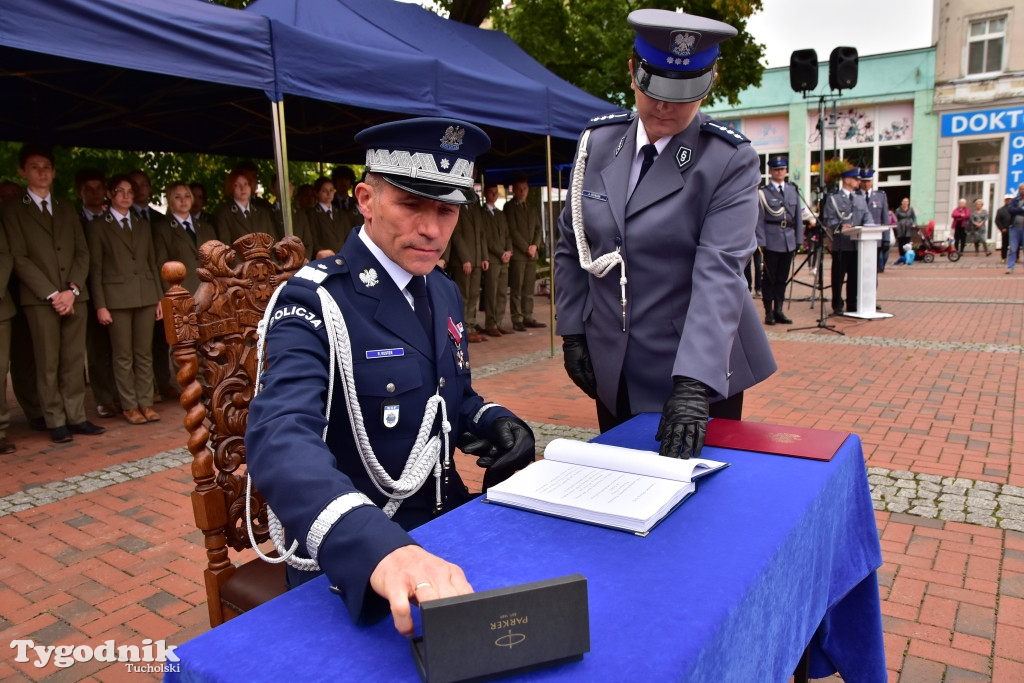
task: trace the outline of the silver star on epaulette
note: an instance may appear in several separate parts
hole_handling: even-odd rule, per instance
[[[369,268],[360,273],[359,278],[366,287],[372,287],[379,283],[377,274],[374,268]]]
[[[441,168],[446,170],[450,167],[450,163],[448,159],[447,160],[446,158],[441,160],[440,164]]]

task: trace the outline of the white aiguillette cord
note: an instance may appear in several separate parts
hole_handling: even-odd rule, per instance
[[[593,261],[584,229],[582,213],[582,202],[583,182],[586,168],[587,146],[591,129],[586,129],[581,137],[570,193],[572,222],[581,268],[596,277],[603,278],[618,264],[620,271],[619,285],[621,289],[620,302],[622,309],[622,331],[626,331],[626,287],[627,281],[624,261],[621,255],[621,247],[617,246],[614,252],[605,253]]]
[[[440,455],[443,441],[445,470],[450,467],[449,433],[451,426],[447,418],[446,404],[438,391],[428,400],[417,436],[399,480],[392,479],[374,454],[366,431],[354,379],[351,344],[344,318],[337,303],[322,286],[317,289],[326,325],[330,350],[329,382],[325,412],[326,423],[322,435],[325,443],[330,422],[336,367],[340,377],[357,449],[364,466],[376,488],[390,500],[382,510],[391,518],[403,501],[418,492],[433,470],[437,506],[442,504],[441,487],[442,465]],[[320,571],[316,560],[294,556],[299,544],[295,539],[286,551],[282,524],[267,505],[269,534],[280,557],[266,556],[258,547],[252,527],[251,502],[251,477],[247,475],[246,508],[247,529],[253,548],[263,560],[273,563],[286,562],[299,570]],[[265,315],[258,328],[256,394],[259,390],[264,360],[266,335],[279,293],[287,283],[283,283],[275,291],[267,306]],[[439,409],[441,413],[441,434],[429,437]]]

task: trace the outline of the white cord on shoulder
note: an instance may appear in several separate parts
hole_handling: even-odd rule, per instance
[[[398,480],[394,480],[379,462],[373,450],[366,432],[354,378],[351,345],[343,314],[332,296],[322,287],[318,287],[317,293],[321,303],[329,344],[329,382],[325,412],[326,423],[321,438],[326,441],[331,415],[336,368],[341,381],[356,447],[364,466],[376,488],[390,499],[382,510],[391,518],[403,501],[418,492],[433,471],[435,478],[435,493],[437,505],[442,503],[441,480],[442,473],[441,448],[444,449],[444,469],[450,468],[449,433],[451,429],[444,400],[439,388],[427,402],[414,445]],[[308,571],[320,571],[315,560],[295,556],[299,541],[295,540],[285,551],[283,527],[268,505],[268,527],[271,539],[280,556],[276,558],[267,556],[261,552],[255,541],[250,510],[251,492],[251,477],[247,477],[247,495],[246,504],[247,528],[252,545],[261,558],[272,563],[286,562],[297,569]],[[254,395],[260,391],[265,355],[265,341],[270,319],[279,294],[286,283],[277,288],[268,303],[265,315],[258,327],[257,354],[257,372]],[[429,437],[439,409],[441,413],[441,434]]]
[[[582,134],[573,173],[570,194],[572,217],[572,224],[581,268],[596,277],[603,278],[617,265],[621,268],[619,281],[621,292],[620,303],[622,307],[622,328],[625,332],[626,300],[626,287],[627,281],[624,261],[621,255],[621,247],[617,246],[615,251],[604,254],[593,261],[583,224],[582,203],[583,182],[586,168],[587,146],[591,130],[587,129]]]

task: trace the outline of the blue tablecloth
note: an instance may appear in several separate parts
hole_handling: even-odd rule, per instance
[[[852,436],[830,463],[706,447],[704,457],[730,462],[733,466],[699,482],[698,491],[645,538],[476,501],[416,530],[413,535],[425,548],[462,566],[475,589],[483,590],[579,572],[588,578],[592,650],[582,661],[526,674],[520,680],[769,682],[789,680],[806,645],[810,642],[812,678],[839,671],[848,682],[887,680],[876,571],[881,564],[880,549],[859,438]],[[179,646],[180,671],[165,675],[168,681],[251,681],[290,678],[297,680],[418,681],[407,639],[396,633],[390,619],[370,627],[354,625],[340,600],[329,592],[326,577],[321,577]],[[603,443],[655,450],[656,415],[642,415],[596,439]]]

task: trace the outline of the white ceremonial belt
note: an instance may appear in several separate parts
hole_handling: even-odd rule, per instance
[[[318,516],[311,526],[306,539],[306,548],[310,559],[317,560],[319,547],[326,535],[341,518],[356,507],[367,505],[376,507],[372,500],[360,492],[349,492],[338,497],[331,501]]]

